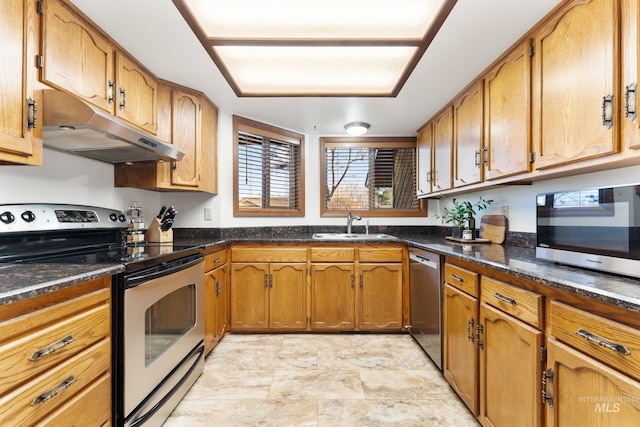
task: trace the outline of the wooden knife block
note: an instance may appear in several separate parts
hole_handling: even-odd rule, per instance
[[[145,234],[145,241],[152,243],[169,243],[173,242],[173,231],[171,228],[167,231],[161,231],[161,226],[160,221],[156,218],[154,218],[151,223]]]

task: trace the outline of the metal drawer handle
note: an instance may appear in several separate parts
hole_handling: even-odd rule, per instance
[[[611,350],[615,351],[620,354],[626,356],[632,353],[623,345],[609,340],[592,333],[584,329],[581,328],[576,331],[576,334],[587,340],[595,343],[601,346]]]
[[[213,262],[213,263],[217,263],[221,261],[223,259],[219,257],[220,258],[215,258]]]
[[[632,83],[625,87],[625,109],[624,107],[625,113],[625,117],[631,120],[635,119],[636,115],[636,83]]]
[[[493,293],[493,297],[503,302],[511,304],[515,306],[516,305],[518,305],[518,301],[517,300],[503,295],[498,292]]]
[[[472,342],[474,342],[474,336],[472,330],[473,332],[474,324],[474,320],[475,319],[471,318],[467,321],[467,339]]]
[[[30,361],[36,361],[45,356],[55,352],[55,351],[68,345],[76,339],[72,335],[68,335],[60,340],[34,352],[29,358]]]
[[[41,395],[34,399],[30,406],[35,406],[48,400],[54,397],[69,387],[76,382],[76,378],[74,376],[70,376],[54,388],[41,394]]]
[[[613,123],[612,119],[613,113],[613,94],[609,94],[603,97],[602,104],[602,125],[607,129],[611,128]]]
[[[465,279],[461,277],[454,274],[450,274],[452,275],[450,277],[454,280],[458,282],[463,283],[465,282]]]

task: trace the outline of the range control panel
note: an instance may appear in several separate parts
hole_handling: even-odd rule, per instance
[[[9,204],[0,206],[0,233],[13,232],[50,231],[80,229],[100,229],[127,228],[126,218],[122,211],[106,208],[74,205],[54,204]]]

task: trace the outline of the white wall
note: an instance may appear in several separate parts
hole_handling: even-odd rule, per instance
[[[307,135],[305,156],[306,216],[301,218],[233,218],[232,146],[232,118],[230,113],[221,112],[219,119],[219,150],[218,154],[219,182],[219,196],[199,193],[164,193],[126,188],[113,188],[113,165],[46,149],[42,166],[0,166],[0,203],[68,203],[101,206],[125,210],[134,199],[143,206],[148,222],[163,204],[174,205],[178,211],[175,227],[225,227],[309,225],[345,225],[345,218],[320,218],[320,198],[318,193],[320,170],[319,135]],[[497,188],[456,196],[460,200],[477,201],[478,195],[495,200],[494,204],[480,214],[501,214],[503,205],[508,207],[509,229],[513,231],[535,232],[535,195],[542,192],[634,183],[640,182],[640,165],[621,169],[539,182],[532,185],[501,186]],[[425,218],[369,218],[370,225],[442,225],[433,215],[442,213],[442,200],[428,200],[429,217]],[[204,220],[204,208],[212,208],[214,218],[209,222]]]

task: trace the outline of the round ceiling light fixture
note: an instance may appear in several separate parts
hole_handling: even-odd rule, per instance
[[[370,124],[365,122],[352,122],[347,124],[343,127],[346,129],[347,133],[353,136],[360,136],[365,134],[370,127]]]

